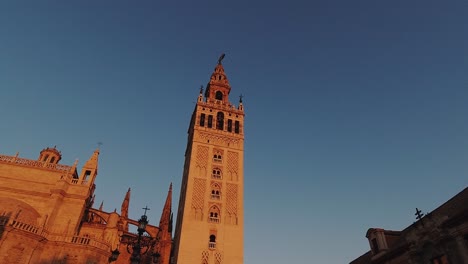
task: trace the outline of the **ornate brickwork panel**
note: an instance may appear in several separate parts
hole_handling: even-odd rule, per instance
[[[197,149],[196,167],[199,169],[198,174],[201,176],[206,176],[206,174],[208,163],[208,156],[209,148],[206,146],[198,146]]]
[[[238,146],[241,141],[238,138],[234,138],[221,135],[218,135],[206,133],[201,132],[199,135],[200,140],[203,142],[221,146],[232,146],[230,147]]]
[[[226,223],[235,224],[237,224],[238,203],[238,188],[237,184],[233,184],[229,183],[225,186],[227,186],[226,191],[226,208],[227,214],[226,219]]]
[[[222,262],[222,254],[220,252],[216,252],[215,255],[215,264],[221,264]]]
[[[228,179],[231,180],[236,181],[238,180],[239,164],[239,154],[236,152],[228,151],[227,158],[227,163],[228,175],[229,175]]]
[[[204,200],[206,188],[206,181],[205,179],[201,179],[195,178],[194,181],[194,185],[192,197],[192,209],[194,209],[195,213],[195,218],[201,220],[203,216],[202,215],[204,204]]]
[[[208,264],[209,262],[209,252],[207,251],[203,251],[202,254],[202,259],[201,263],[204,264]]]

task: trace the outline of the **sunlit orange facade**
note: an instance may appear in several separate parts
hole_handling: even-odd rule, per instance
[[[401,231],[386,230],[381,228],[369,228],[366,234],[369,244],[370,250],[356,259],[350,262],[350,264],[417,264],[421,263],[426,264],[464,264],[468,263],[468,188],[465,189],[431,212],[426,215],[421,214],[421,212],[417,210],[418,221]]]
[[[229,96],[231,89],[221,61],[221,57],[212,74],[205,92],[201,89],[190,123],[188,133],[188,141],[185,156],[185,160],[174,241],[174,258],[176,264],[243,264],[243,192],[244,110],[241,99],[238,106],[229,103]]]
[[[96,150],[79,171],[76,161],[72,166],[60,164],[61,154],[55,147],[42,150],[37,160],[20,158],[18,154],[12,156],[0,155],[0,263],[19,264],[47,264],[52,263],[69,264],[74,263],[85,264],[109,263],[110,252],[118,248],[121,254],[114,263],[120,264],[129,263],[130,255],[127,251],[127,244],[135,240],[136,234],[129,232],[129,225],[138,225],[138,221],[128,217],[130,198],[130,189],[123,196],[123,201],[120,212],[106,212],[101,208],[93,208],[94,202],[95,181],[98,171],[99,150]],[[159,264],[169,264],[172,244],[172,222],[171,203],[172,187],[170,187],[159,226],[148,225],[145,238],[150,246],[147,255],[158,251],[161,255]],[[146,256],[141,263],[153,263]]]

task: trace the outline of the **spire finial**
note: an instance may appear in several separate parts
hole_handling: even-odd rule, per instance
[[[243,97],[245,97],[241,94],[239,97],[239,103],[242,103],[243,101]]]
[[[225,55],[226,54],[222,53],[218,60],[218,64],[222,64],[222,60],[224,59]]]
[[[200,95],[204,94],[203,93],[203,85],[201,85],[200,90]]]

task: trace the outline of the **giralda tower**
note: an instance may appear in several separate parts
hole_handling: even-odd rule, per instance
[[[229,102],[230,86],[222,64],[223,54],[220,58],[208,83],[205,92],[201,88],[188,130],[188,138],[178,211],[175,235],[175,264],[243,264],[243,176],[244,112],[241,96],[238,107]]]

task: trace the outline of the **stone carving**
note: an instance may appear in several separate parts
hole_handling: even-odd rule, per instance
[[[239,164],[239,155],[237,152],[229,151],[228,152],[227,159],[228,179],[233,181],[237,181],[238,180]]]
[[[221,146],[226,146],[235,147],[239,145],[240,141],[240,139],[231,137],[224,136],[222,135],[212,134],[200,132],[199,135],[200,140],[204,142],[208,142],[209,139],[210,144],[218,145]]]
[[[226,223],[233,224],[237,225],[237,215],[238,205],[237,207],[238,201],[238,188],[237,184],[228,183],[226,186],[227,186],[226,191],[226,209],[227,213],[226,218]]]
[[[209,252],[207,251],[203,251],[202,254],[202,262],[200,263],[204,264],[208,264],[209,262]]]
[[[216,252],[215,255],[215,264],[221,264],[222,262],[222,254],[220,252]]]
[[[206,181],[205,179],[201,179],[195,178],[194,180],[194,184],[192,198],[192,208],[194,211],[194,215],[195,219],[200,220],[202,220],[203,216],[204,199],[206,188]]]
[[[196,168],[198,169],[198,175],[205,177],[206,177],[207,168],[208,164],[208,154],[209,148],[206,146],[200,146],[200,144],[197,148]]]

